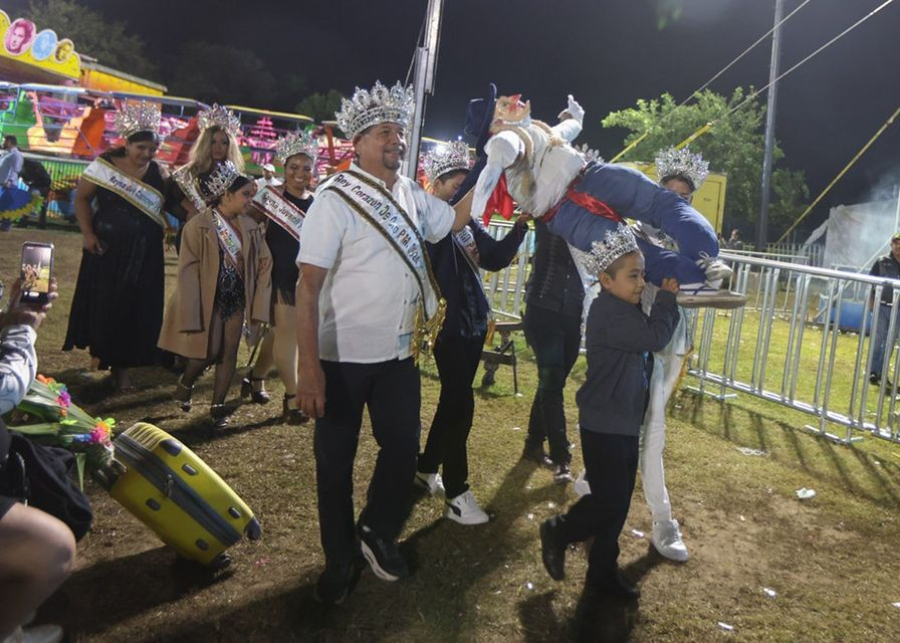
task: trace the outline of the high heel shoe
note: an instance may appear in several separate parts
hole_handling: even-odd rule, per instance
[[[230,412],[226,405],[223,403],[221,404],[211,404],[210,409],[210,416],[213,422],[214,428],[226,428],[229,424],[229,418]]]
[[[184,412],[190,412],[192,408],[192,399],[193,385],[189,387],[183,383],[181,376],[177,381],[174,396],[175,399],[178,403],[179,408]]]
[[[241,379],[241,397],[244,398],[250,397],[253,403],[263,405],[268,403],[271,398],[264,388],[265,377],[259,378],[249,375]],[[260,382],[260,387],[258,391],[254,387],[254,382]]]
[[[291,408],[288,402],[296,396],[292,394],[285,394],[283,400],[283,418],[288,424],[297,425],[301,425],[307,423],[310,418],[302,409],[296,408]]]

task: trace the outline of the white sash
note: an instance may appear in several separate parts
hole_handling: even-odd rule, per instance
[[[220,247],[222,248],[226,257],[243,280],[242,259],[242,241],[234,229],[216,210],[212,210],[213,220]]]
[[[478,250],[474,235],[468,225],[459,231],[451,233],[453,241],[457,245],[464,255],[469,266],[478,277],[480,283],[480,275],[479,271],[480,263],[480,259]]]
[[[184,195],[191,203],[198,212],[203,210],[207,207],[197,188],[195,180],[190,171],[190,167],[185,165],[173,172],[171,176],[179,187]]]
[[[253,205],[295,238],[299,242],[302,227],[306,214],[271,186],[265,186],[257,192],[253,199]]]
[[[164,198],[159,191],[135,178],[123,173],[111,163],[102,158],[97,158],[84,170],[83,178],[96,185],[114,193],[127,201],[163,228],[167,227],[166,221],[162,214]]]

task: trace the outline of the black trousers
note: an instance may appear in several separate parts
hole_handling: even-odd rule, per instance
[[[583,541],[593,536],[595,539],[590,551],[588,577],[601,582],[616,572],[619,551],[618,538],[625,523],[634,489],[639,457],[639,437],[598,433],[582,429],[580,433],[584,460],[591,493],[581,497],[560,520],[560,545]]]
[[[412,358],[370,364],[346,363],[322,361],[326,384],[326,407],[324,417],[315,420],[314,449],[316,461],[318,504],[321,539],[327,566],[349,563],[357,551],[353,494],[353,469],[364,407],[368,408],[374,436],[379,448],[375,469],[368,488],[367,501],[359,520],[383,539],[393,541],[397,539],[412,507],[412,480],[415,474],[420,432],[420,373]]]
[[[567,378],[578,357],[581,339],[581,318],[530,305],[526,310],[523,327],[526,339],[533,351],[537,362],[539,382],[531,409],[526,444],[530,447],[541,447],[545,439],[549,442],[549,457],[557,464],[568,463],[571,459],[566,431],[563,392]]]
[[[424,452],[419,457],[418,470],[423,473],[436,473],[441,465],[443,469],[442,474],[447,499],[453,498],[468,490],[467,439],[473,423],[474,399],[472,384],[481,356],[485,337],[465,338],[458,336],[445,336],[441,335],[434,347],[434,356],[441,382],[440,398],[428,436]]]

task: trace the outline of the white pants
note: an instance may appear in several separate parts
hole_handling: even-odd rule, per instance
[[[682,368],[684,357],[670,352],[666,355],[654,354],[654,367],[651,378],[649,403],[641,433],[640,456],[639,463],[645,500],[650,508],[654,522],[668,521],[672,519],[669,497],[665,484],[663,458],[666,425],[665,420],[665,410]]]

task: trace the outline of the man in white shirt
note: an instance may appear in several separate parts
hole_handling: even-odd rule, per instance
[[[261,189],[266,186],[278,187],[278,186],[282,185],[282,181],[276,177],[274,166],[270,163],[267,163],[262,166],[263,176],[257,179],[256,178],[257,189]]]
[[[441,303],[422,241],[436,242],[453,230],[463,229],[470,217],[471,199],[463,199],[455,209],[425,192],[417,183],[398,174],[406,151],[405,133],[414,107],[412,90],[396,84],[391,90],[377,82],[371,91],[358,89],[352,100],[344,100],[336,118],[341,128],[354,145],[357,158],[348,171],[339,173],[324,183],[306,217],[298,261],[301,273],[297,288],[299,367],[298,401],[303,411],[316,419],[314,442],[320,527],[326,566],[316,585],[315,597],[324,603],[341,604],[359,579],[361,553],[379,578],[393,582],[410,574],[395,542],[411,509],[420,430],[420,379],[414,356],[422,333],[435,334],[441,319]],[[355,527],[352,472],[364,407],[368,407],[373,433],[380,448],[364,508]]]
[[[8,135],[3,138],[2,149],[7,152],[0,160],[0,187],[7,188],[17,187],[18,179],[23,167],[24,159],[17,146],[17,138],[12,135]]]

